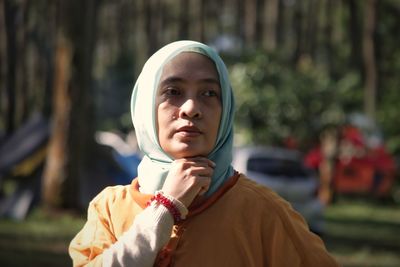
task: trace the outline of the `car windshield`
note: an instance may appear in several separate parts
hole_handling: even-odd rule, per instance
[[[279,177],[283,176],[292,178],[299,177],[303,177],[308,175],[307,171],[303,165],[298,161],[291,160],[285,159],[279,159],[267,157],[250,157],[247,164],[247,169],[250,171],[256,172],[264,174],[271,176],[275,176]]]

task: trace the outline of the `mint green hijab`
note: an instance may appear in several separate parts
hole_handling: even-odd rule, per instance
[[[170,166],[174,159],[164,152],[159,143],[157,134],[155,98],[164,65],[181,52],[193,52],[203,54],[209,58],[214,62],[218,72],[222,94],[222,114],[216,143],[214,148],[208,156],[209,159],[216,163],[210,187],[206,195],[208,196],[215,192],[234,172],[231,165],[232,157],[233,135],[234,99],[226,67],[224,63],[217,53],[207,45],[193,41],[176,41],[165,46],[152,55],[145,64],[137,80],[133,90],[131,101],[131,113],[139,147],[143,153],[144,156],[138,168],[138,175],[140,190],[143,193],[152,194],[156,191],[161,189],[167,176]]]

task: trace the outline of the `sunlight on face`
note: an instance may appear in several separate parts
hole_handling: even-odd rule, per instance
[[[191,52],[183,52],[175,57],[165,65],[161,76],[156,99],[157,128],[159,141],[160,145],[165,152],[175,159],[179,158],[199,156],[207,156],[212,150],[216,142],[222,112],[221,95],[221,90],[218,73],[212,60],[202,54]]]

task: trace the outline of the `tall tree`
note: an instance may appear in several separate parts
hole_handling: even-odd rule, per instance
[[[18,57],[17,52],[17,45],[16,28],[18,7],[15,1],[7,0],[3,0],[4,8],[6,36],[6,50],[7,58],[6,91],[6,100],[5,102],[7,106],[6,110],[5,127],[6,134],[9,135],[14,131],[15,127],[16,98],[16,73]]]
[[[254,48],[256,39],[256,33],[257,11],[257,0],[247,0],[249,1],[244,1],[244,29],[245,45],[250,48]]]
[[[361,40],[360,33],[362,32],[360,28],[359,18],[359,14],[360,6],[356,4],[360,2],[353,0],[349,0],[344,2],[348,5],[349,15],[349,36],[351,48],[350,61],[351,66],[356,69],[361,69],[361,55],[360,51],[362,50],[361,47]]]
[[[296,63],[301,59],[305,52],[305,47],[304,30],[303,26],[304,22],[304,18],[303,9],[304,2],[299,1],[301,2],[296,2],[295,6],[294,7],[294,17],[292,22],[295,30],[295,48],[293,56],[293,59]]]
[[[145,0],[144,2],[145,22],[144,24],[146,37],[146,42],[148,45],[148,49],[147,53],[149,57],[150,56],[155,52],[158,47],[158,33],[159,29],[158,28],[159,24],[157,23],[158,19],[157,16],[157,12],[159,6],[160,0]]]
[[[240,0],[236,0],[236,15],[235,13],[236,19],[236,23],[235,27],[237,32],[236,31],[236,35],[240,38],[240,40],[244,41],[246,37],[245,36],[245,29],[244,24],[245,18],[244,20],[245,15],[244,8],[244,1]]]
[[[277,44],[277,28],[279,12],[279,6],[280,8],[279,2],[281,1],[275,0],[266,0],[265,3],[263,15],[261,18],[263,22],[262,23],[264,26],[263,45],[267,50],[272,51],[276,48]]]
[[[325,6],[324,13],[325,17],[325,21],[323,33],[323,38],[322,46],[324,47],[326,58],[326,65],[327,67],[330,71],[332,74],[333,60],[334,57],[333,52],[333,36],[332,38],[334,20],[333,17],[333,9],[335,8],[333,0],[327,0],[327,4]]]
[[[6,125],[3,125],[6,120],[7,109],[6,108],[7,103],[6,102],[6,87],[7,67],[6,69],[7,64],[5,64],[7,61],[6,43],[7,37],[6,39],[5,20],[4,1],[0,0],[0,64],[0,114],[1,114],[0,118],[2,123],[1,124],[4,129]]]
[[[79,184],[91,164],[90,155],[93,151],[93,125],[92,98],[90,94],[92,76],[91,78],[95,37],[97,7],[98,1],[90,0],[82,2],[78,0],[69,1],[59,1],[57,7],[59,20],[58,25],[58,33],[56,47],[53,111],[53,133],[51,138],[48,156],[43,178],[42,197],[45,206],[52,208],[66,207],[75,208],[79,206]]]
[[[28,83],[27,76],[28,72],[26,63],[28,54],[30,41],[27,34],[28,30],[29,16],[30,11],[31,1],[20,1],[18,11],[19,9],[18,15],[20,22],[17,28],[17,53],[19,57],[17,64],[16,77],[17,78],[16,83],[17,94],[16,95],[19,100],[17,104],[16,120],[19,125],[23,121],[28,117],[29,113],[29,100],[31,93],[30,86]]]
[[[364,110],[367,115],[374,119],[376,111],[376,102],[377,80],[377,70],[375,54],[375,43],[374,38],[376,26],[376,10],[377,0],[367,0],[365,7],[364,19],[363,38],[363,56],[365,72],[365,79],[364,84],[365,88],[364,97]]]
[[[188,39],[189,35],[189,31],[190,27],[189,22],[190,24],[189,13],[189,7],[190,1],[185,0],[181,0],[180,3],[179,21],[178,26],[179,24],[179,31],[178,35],[179,39]]]
[[[307,23],[306,24],[306,30],[305,41],[306,53],[312,57],[316,49],[316,43],[318,35],[319,20],[319,16],[317,15],[319,10],[320,1],[313,0],[309,0],[308,2],[307,9],[307,13],[310,14],[314,14],[316,15],[307,16],[306,19]]]
[[[193,23],[194,32],[194,36],[193,34],[195,40],[204,41],[205,39],[205,23],[207,19],[206,16],[205,8],[205,4],[206,0],[196,0],[192,5],[194,10],[198,11],[194,13],[194,17],[195,23]]]

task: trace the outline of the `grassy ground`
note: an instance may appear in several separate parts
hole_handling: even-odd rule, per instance
[[[326,215],[327,223],[324,238],[329,251],[333,254],[344,267],[389,267],[400,266],[400,206],[383,204],[362,200],[346,200],[339,200],[339,201],[327,209]],[[26,221],[19,222],[0,220],[0,266],[11,267],[28,266],[32,267],[41,266],[58,267],[71,266],[71,262],[67,254],[67,246],[71,239],[82,226],[84,222],[84,218],[63,214],[54,214],[50,216],[35,210]]]
[[[0,266],[9,267],[34,267],[38,266],[49,267],[71,267],[72,263],[67,253],[68,244],[74,235],[77,233],[84,223],[84,219],[66,214],[53,214],[50,216],[39,211],[35,211],[30,215],[28,219],[22,222],[18,222],[7,220],[0,220]]]
[[[400,266],[400,206],[395,204],[383,204],[372,201],[348,199],[339,201],[328,208],[326,213],[327,225],[327,233],[324,238],[328,248],[343,266],[348,267],[396,267]]]

